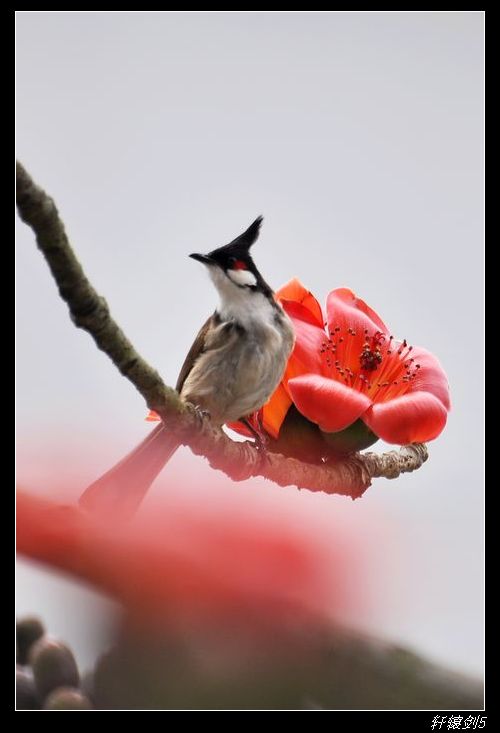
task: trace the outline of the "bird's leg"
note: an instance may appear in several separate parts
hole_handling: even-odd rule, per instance
[[[257,418],[257,427],[254,427],[248,418],[242,418],[241,422],[247,427],[254,437],[256,447],[264,453],[266,452],[266,448],[268,443],[268,438],[263,430],[258,417]]]
[[[194,411],[196,416],[201,424],[202,424],[205,419],[210,419],[211,417],[210,413],[208,410],[204,409],[198,404],[194,406]]]
[[[242,418],[241,421],[250,431],[254,435],[255,441],[254,445],[257,450],[260,457],[259,465],[261,469],[269,462],[269,455],[267,451],[268,437],[263,428],[258,414],[255,419],[256,425],[253,425],[249,418]]]

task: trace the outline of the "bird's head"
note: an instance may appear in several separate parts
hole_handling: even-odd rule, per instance
[[[261,293],[267,297],[272,299],[273,292],[261,276],[250,254],[250,249],[258,237],[263,218],[259,216],[246,230],[228,244],[213,250],[206,255],[195,253],[191,254],[190,257],[204,264],[208,269],[210,275],[219,293],[225,298],[232,295],[236,298],[244,293]]]

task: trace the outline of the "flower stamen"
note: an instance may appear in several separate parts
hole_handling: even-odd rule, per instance
[[[349,327],[344,331],[340,326],[332,325],[320,346],[319,353],[324,357],[323,361],[325,372],[331,377],[361,392],[370,393],[371,398],[376,400],[377,393],[383,402],[403,394],[408,390],[420,367],[410,355],[413,348],[405,339],[395,347],[393,336],[389,336],[378,330],[370,337],[368,329],[364,329],[364,338],[359,355],[356,360],[353,350],[359,342],[355,328]],[[369,376],[377,371],[377,380],[370,381]]]

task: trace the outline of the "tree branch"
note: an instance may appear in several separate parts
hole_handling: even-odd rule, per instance
[[[358,497],[371,485],[371,479],[376,477],[397,478],[400,474],[418,469],[428,458],[426,445],[415,444],[379,455],[374,453],[355,454],[334,464],[314,465],[273,453],[261,454],[251,442],[235,442],[208,420],[200,420],[192,405],[182,400],[175,390],[165,385],[160,376],[140,355],[111,316],[107,303],[96,291],[86,276],[72,249],[54,202],[33,180],[21,164],[17,162],[17,204],[20,217],[35,233],[38,246],[47,262],[63,299],[68,305],[71,318],[77,327],[82,328],[90,334],[100,350],[106,353],[119,370],[135,387],[144,398],[149,408],[155,410],[183,444],[189,446],[193,453],[205,456],[212,467],[221,470],[234,480],[242,480],[255,476],[262,476],[282,486],[294,485],[299,488]]]

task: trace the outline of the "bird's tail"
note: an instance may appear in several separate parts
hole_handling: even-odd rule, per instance
[[[86,488],[79,500],[80,505],[87,510],[94,513],[112,513],[114,518],[128,518],[134,514],[153,481],[180,445],[179,440],[169,433],[161,422],[144,440],[114,466]]]

